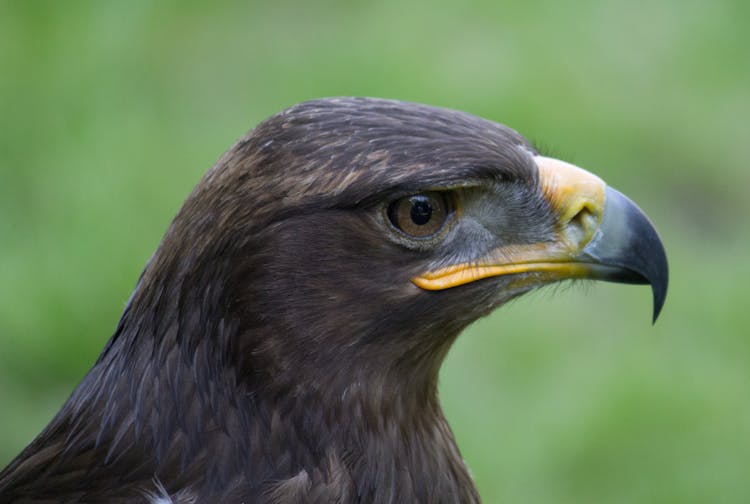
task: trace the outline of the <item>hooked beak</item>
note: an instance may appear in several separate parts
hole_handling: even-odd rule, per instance
[[[519,280],[523,283],[538,285],[566,279],[585,278],[625,283],[650,284],[653,292],[653,322],[657,319],[665,301],[668,283],[668,265],[663,245],[652,223],[639,207],[620,192],[608,186],[598,177],[580,168],[556,159],[536,155],[541,189],[555,217],[556,225],[556,238],[552,241],[529,244],[503,246],[477,261],[452,265],[438,270],[426,272],[412,279],[413,283],[426,290],[442,290],[489,277],[529,273]]]

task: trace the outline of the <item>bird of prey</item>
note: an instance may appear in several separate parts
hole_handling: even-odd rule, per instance
[[[541,153],[513,129],[466,113],[405,102],[366,98],[332,98],[300,103],[264,121],[227,151],[190,193],[141,275],[116,329],[96,362],[45,430],[0,473],[0,502],[7,503],[444,503],[469,503],[481,500],[440,407],[437,385],[439,367],[458,334],[471,322],[534,288],[567,279],[592,279],[651,284],[656,318],[667,294],[667,261],[653,224],[633,202],[589,172]]]

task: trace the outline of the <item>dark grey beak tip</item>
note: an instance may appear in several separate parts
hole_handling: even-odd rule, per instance
[[[663,259],[661,266],[657,268],[657,271],[661,272],[661,274],[649,281],[652,287],[653,299],[653,315],[652,324],[655,324],[663,308],[666,298],[668,286],[668,266],[665,253],[662,247],[661,254]]]
[[[628,214],[633,232],[631,238],[630,249],[632,253],[629,261],[625,261],[625,266],[643,277],[644,282],[651,285],[653,298],[653,310],[652,325],[655,323],[661,312],[667,296],[669,271],[666,253],[661,240],[655,228],[649,219],[633,202]]]
[[[598,277],[605,280],[628,283],[651,284],[653,297],[653,314],[652,323],[655,323],[664,305],[668,288],[668,265],[665,251],[661,240],[652,223],[641,209],[627,197],[614,189],[607,187],[604,212],[599,229],[584,251],[590,259],[603,266],[608,273]]]

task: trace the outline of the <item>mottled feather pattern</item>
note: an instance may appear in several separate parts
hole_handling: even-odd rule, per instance
[[[439,367],[454,338],[466,325],[502,302],[495,290],[468,285],[461,295],[423,295],[407,280],[426,264],[482,252],[482,248],[440,252],[440,257],[408,250],[385,238],[378,208],[387,198],[429,188],[491,187],[504,181],[517,184],[508,197],[532,201],[516,218],[529,239],[548,231],[549,218],[538,194],[532,148],[520,135],[506,127],[464,113],[390,100],[343,98],[302,103],[264,121],[223,155],[188,197],[144,271],[114,333],[96,363],[45,431],[0,474],[1,502],[172,502],[176,503],[403,502],[479,502],[479,498],[440,408],[436,388]]]

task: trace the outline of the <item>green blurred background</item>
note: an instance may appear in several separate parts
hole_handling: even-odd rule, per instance
[[[591,170],[636,200],[657,224],[669,254],[672,283],[662,318],[652,328],[648,288],[594,283],[545,289],[507,306],[471,327],[459,340],[444,366],[441,382],[443,404],[486,503],[667,503],[750,502],[750,312],[748,304],[750,225],[750,127],[750,3],[740,0],[447,2],[388,0],[378,2],[0,1],[0,465],[10,460],[48,421],[97,356],[112,331],[140,271],[190,188],[232,142],[263,118],[300,100],[331,95],[368,95],[404,99],[460,109],[506,123],[565,158]]]

